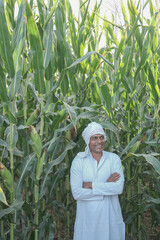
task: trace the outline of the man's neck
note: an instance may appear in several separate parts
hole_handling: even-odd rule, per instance
[[[97,160],[98,164],[102,156],[102,152],[100,153],[91,152],[92,155],[95,160]]]

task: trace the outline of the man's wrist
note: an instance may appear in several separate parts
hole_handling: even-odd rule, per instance
[[[83,182],[83,188],[92,189],[92,182]]]

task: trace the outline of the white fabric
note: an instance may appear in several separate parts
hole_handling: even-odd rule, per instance
[[[74,229],[74,240],[125,240],[125,225],[122,217],[121,210],[119,202],[118,195],[122,193],[123,189],[124,177],[120,158],[115,154],[104,151],[103,150],[103,154],[98,165],[96,160],[92,157],[91,152],[88,157],[82,158],[76,156],[72,163],[71,170],[71,176],[70,180],[73,197],[77,200],[77,206],[76,219]],[[116,182],[106,182],[110,175],[115,172],[120,173],[120,179]],[[82,188],[82,182],[92,182],[92,189]]]
[[[83,158],[89,155],[90,152],[89,147],[90,137],[96,134],[100,134],[104,135],[104,139],[106,140],[106,135],[104,131],[102,126],[99,124],[95,122],[93,122],[89,124],[88,125],[84,130],[82,133],[82,136],[87,145],[85,149],[85,152],[82,152],[78,153],[78,156],[82,158]]]

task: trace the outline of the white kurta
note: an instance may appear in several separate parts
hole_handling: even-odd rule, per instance
[[[76,219],[74,229],[74,240],[125,240],[125,225],[122,216],[118,196],[123,191],[124,177],[120,158],[116,154],[103,151],[103,155],[100,160],[99,164],[97,166],[97,162],[91,155],[85,158],[81,158],[77,156],[73,160],[71,168],[71,187],[73,196],[77,201],[77,206]],[[120,173],[120,179],[116,182],[106,182],[110,175],[115,172]],[[92,182],[92,189],[87,189],[82,187],[82,182]]]

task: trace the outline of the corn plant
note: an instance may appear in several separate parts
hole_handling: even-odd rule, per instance
[[[88,12],[91,1],[80,1],[80,6],[78,18],[74,16],[69,0],[32,1],[24,0],[11,1],[5,0],[0,0],[0,79],[1,83],[0,94],[0,203],[0,230],[1,239],[72,239],[75,214],[75,202],[71,195],[69,183],[69,171],[72,160],[79,151],[83,151],[85,146],[81,136],[84,127],[91,121],[97,121],[102,124],[107,134],[106,150],[115,152],[121,157],[126,180],[123,194],[120,199],[126,226],[126,239],[147,239],[149,234],[145,220],[145,214],[149,212],[152,216],[150,224],[156,226],[160,221],[159,208],[159,179],[160,171],[159,154],[160,150],[159,127],[160,107],[159,58],[160,54],[159,33],[159,15],[157,9],[152,5],[152,1],[147,1],[144,7],[150,6],[150,19],[145,19],[139,6],[135,6],[132,0],[128,1],[129,19],[122,1],[121,6],[125,24],[121,27],[103,16],[103,30],[99,29],[99,11],[101,3],[96,3],[92,12]],[[102,31],[106,38],[106,45],[101,49],[99,45]],[[120,33],[120,39],[114,34],[117,27]],[[154,236],[159,237],[157,228],[155,228]],[[17,3],[18,9],[17,17],[14,10]]]

